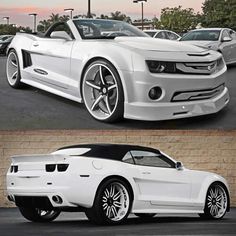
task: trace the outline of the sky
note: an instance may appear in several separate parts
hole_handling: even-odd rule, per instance
[[[31,13],[38,13],[37,20],[38,21],[49,18],[49,15],[58,13],[61,15],[66,14],[64,11],[65,8],[74,8],[73,15],[87,14],[87,8],[88,0],[0,0],[0,24],[7,23],[3,19],[3,17],[8,16],[10,17],[10,24],[15,24],[23,26],[28,26],[32,28],[33,21],[28,14]],[[102,14],[110,15],[111,12],[120,11],[125,14],[129,16],[133,19],[141,19],[141,8],[140,3],[138,4],[133,3],[133,0],[91,0],[91,11],[98,16]],[[193,8],[195,12],[201,12],[201,7],[204,0],[148,0],[144,5],[144,17],[150,19],[151,19],[155,16],[159,18],[160,14],[162,8],[169,7],[176,7],[180,5],[184,8]]]

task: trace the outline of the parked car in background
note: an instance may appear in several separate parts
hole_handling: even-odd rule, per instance
[[[202,29],[198,29],[191,31],[185,35],[180,39],[180,41],[205,48],[215,50],[223,54],[224,59],[226,63],[227,64],[231,64],[236,63],[236,33],[234,30],[226,28],[204,28]]]
[[[3,41],[7,40],[7,39],[12,37],[14,35],[0,35],[0,43]]]
[[[12,157],[12,162],[7,174],[7,185],[8,199],[16,204],[23,216],[27,219],[34,222],[48,222],[53,220],[63,211],[80,211],[85,212],[88,219],[95,223],[102,224],[118,224],[124,222],[131,212],[142,218],[153,217],[157,214],[164,213],[174,214],[179,213],[198,213],[202,218],[211,219],[221,219],[230,209],[230,198],[228,185],[225,179],[217,174],[201,171],[187,169],[183,165],[157,149],[132,145],[108,144],[84,144],[62,148],[50,154],[44,155],[24,155]]]
[[[0,55],[6,55],[7,49],[11,42],[14,36],[9,36],[11,37],[8,37],[4,40],[0,41]]]
[[[181,38],[181,36],[176,33],[172,31],[164,30],[144,30],[145,33],[154,38],[164,39],[173,40],[177,40]]]

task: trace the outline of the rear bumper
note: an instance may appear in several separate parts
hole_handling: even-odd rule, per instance
[[[41,208],[54,208],[73,207],[78,207],[78,205],[70,203],[65,196],[62,191],[57,190],[48,192],[45,190],[38,190],[40,189],[33,191],[34,190],[29,191],[25,190],[24,191],[19,189],[18,190],[14,189],[12,192],[9,188],[8,191],[8,199],[10,199],[18,206],[23,206],[24,204],[24,207],[31,206],[34,198],[36,202],[40,202],[36,199],[45,198],[43,199],[48,199],[48,203],[46,200],[42,201],[40,201],[41,206]],[[61,198],[63,202],[59,203],[58,203],[54,200],[53,200],[55,196]],[[25,199],[24,201],[21,199]],[[18,202],[17,200],[18,197]]]

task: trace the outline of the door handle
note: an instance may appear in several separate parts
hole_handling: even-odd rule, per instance
[[[35,47],[38,47],[40,45],[38,44],[40,43],[37,42],[33,43],[34,48]]]
[[[142,172],[142,174],[148,175],[152,173],[150,172]]]

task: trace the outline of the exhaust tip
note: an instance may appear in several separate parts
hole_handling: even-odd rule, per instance
[[[52,199],[55,203],[59,204],[62,204],[63,201],[61,197],[57,195],[56,195],[52,197]]]

